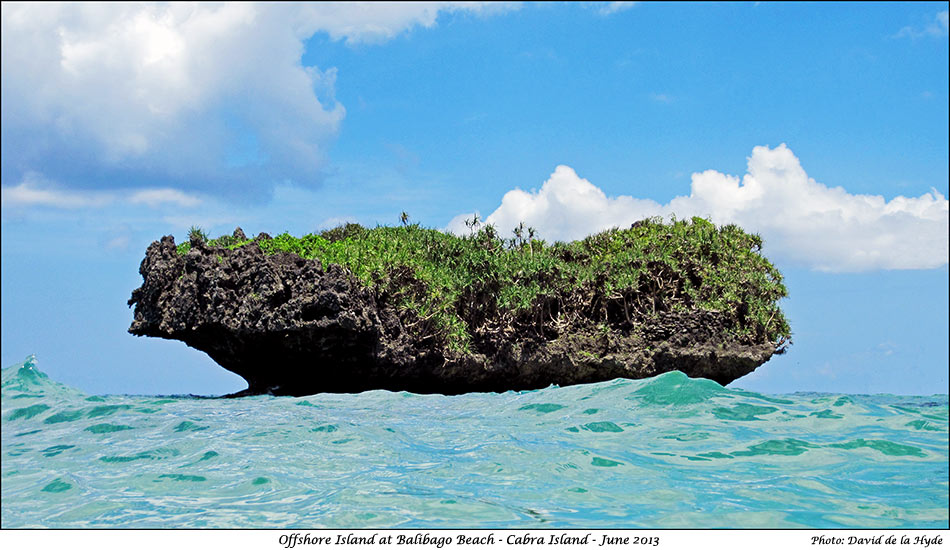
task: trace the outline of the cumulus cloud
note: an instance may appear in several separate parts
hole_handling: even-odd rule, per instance
[[[538,191],[528,192],[518,189],[507,192],[503,197],[501,206],[482,221],[487,224],[492,224],[504,233],[508,233],[521,222],[538,229],[543,237],[552,240],[573,240],[610,227],[627,226],[635,220],[664,213],[663,207],[654,201],[624,196],[610,198],[600,189],[587,180],[579,177],[571,167],[560,165]],[[464,221],[471,218],[472,214],[461,214],[449,223],[448,229],[462,235],[470,230],[464,225]]]
[[[734,223],[764,236],[767,254],[790,262],[825,271],[862,271],[878,269],[918,269],[939,267],[948,263],[948,200],[936,190],[915,198],[899,196],[887,201],[883,196],[852,194],[840,187],[829,187],[809,177],[791,150],[783,144],[775,148],[755,147],[748,161],[747,173],[741,178],[711,170],[692,174],[691,194],[674,198],[667,204],[626,196],[610,197],[589,181],[580,177],[569,167],[560,165],[539,190],[528,192],[517,189],[505,193],[501,205],[484,220],[506,234],[521,221],[536,228],[542,237],[552,240],[571,240],[612,227],[626,227],[635,221],[649,216],[706,217],[719,224]],[[472,217],[464,214],[452,219],[447,229],[461,234],[468,233],[463,221]]]
[[[348,3],[320,2],[301,6],[300,27],[302,34],[312,34],[318,31],[327,32],[333,40],[344,40],[349,44],[381,42],[392,38],[417,26],[426,27],[434,26],[440,13],[460,11],[465,11],[480,14],[493,14],[519,8],[519,2],[355,2]]]
[[[303,186],[320,181],[328,144],[336,135],[346,110],[334,97],[336,70],[331,67],[304,67],[301,63],[305,40],[320,32],[349,43],[382,41],[418,26],[433,26],[440,12],[463,10],[488,14],[508,7],[474,3],[420,4],[188,4],[2,3],[2,182],[20,181],[29,171],[41,171],[52,179],[88,189],[128,185],[131,179],[153,188],[167,184],[251,196],[270,189],[273,182],[291,180]]]

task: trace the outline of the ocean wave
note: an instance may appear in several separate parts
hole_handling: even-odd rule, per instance
[[[531,391],[447,396],[375,391],[358,394],[320,394],[301,398],[261,396],[237,399],[89,395],[48,378],[32,358],[2,371],[2,527],[84,528],[221,527],[317,528],[540,527],[831,527],[948,528],[948,397],[816,394],[764,395],[673,372],[643,380],[625,380]]]

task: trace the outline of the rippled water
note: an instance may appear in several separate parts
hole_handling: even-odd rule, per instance
[[[354,395],[321,394],[302,398],[256,397],[230,400],[128,396],[90,396],[48,379],[31,360],[2,370],[2,527],[336,527],[502,527],[506,528],[571,527],[948,527],[948,396],[923,397],[804,394],[773,396],[731,389],[673,372],[648,380],[626,380],[518,393],[441,396],[377,391]]]

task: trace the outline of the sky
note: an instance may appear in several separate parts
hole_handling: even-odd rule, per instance
[[[14,365],[32,353],[51,378],[91,393],[220,395],[245,388],[244,381],[180,342],[131,337],[128,297],[142,282],[137,270],[149,243],[171,233],[180,243],[194,224],[215,236],[233,231],[305,234],[352,221],[370,226],[397,224],[402,211],[424,226],[464,233],[464,220],[475,213],[505,234],[523,220],[547,240],[570,240],[649,216],[706,216],[718,224],[735,223],[764,237],[763,253],[784,273],[790,296],[781,302],[794,332],[791,349],[730,386],[768,393],[816,392],[916,394],[948,393],[948,3],[611,3],[212,4],[4,4],[2,8],[2,182],[2,367]]]

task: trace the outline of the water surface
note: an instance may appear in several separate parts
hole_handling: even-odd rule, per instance
[[[921,397],[811,394],[767,395],[732,389],[675,372],[644,380],[623,380],[529,392],[448,396],[373,391],[355,395],[321,394],[302,398],[256,397],[228,400],[185,397],[92,396],[50,380],[31,359],[2,371],[2,527],[111,528],[253,527],[270,528],[586,528],[799,527],[948,528],[948,395]]]

